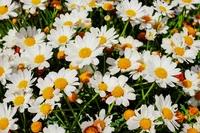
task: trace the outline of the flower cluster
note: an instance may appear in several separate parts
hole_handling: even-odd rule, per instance
[[[71,133],[75,132],[92,133],[131,132],[171,132],[194,133],[200,132],[200,52],[200,0],[154,0],[154,2],[146,0],[141,2],[137,0],[0,0],[0,133],[16,132]]]

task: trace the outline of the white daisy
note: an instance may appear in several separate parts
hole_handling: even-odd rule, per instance
[[[105,112],[105,109],[101,109],[99,113],[99,115],[96,115],[96,119],[95,120],[91,117],[88,114],[88,116],[90,119],[90,121],[85,121],[81,123],[81,128],[83,133],[88,133],[92,132],[99,133],[110,133],[114,131],[114,129],[115,128],[111,127],[112,117],[112,115],[107,116]]]
[[[147,70],[150,77],[149,78],[148,76],[149,80],[154,80],[160,87],[165,88],[166,88],[168,84],[169,86],[173,87],[175,86],[174,83],[178,83],[178,79],[173,76],[180,74],[180,69],[175,67],[178,65],[170,60],[172,59],[165,56],[160,57],[157,55],[152,55],[147,62]]]
[[[129,106],[129,100],[134,100],[136,99],[136,95],[134,93],[135,90],[129,86],[126,82],[128,81],[128,78],[123,75],[121,75],[117,78],[118,77],[112,77],[110,78],[110,82],[108,84],[108,89],[107,91],[111,93],[111,97],[110,95],[106,100],[106,103],[110,105],[111,103],[115,102],[116,105],[121,105],[121,104],[126,107]]]
[[[193,4],[199,4],[200,2],[199,0],[179,0],[175,1],[179,4],[179,7],[184,8],[182,7],[187,7],[185,8],[190,10],[191,9],[196,9],[195,5]]]
[[[195,95],[190,98],[187,102],[188,104],[193,106],[194,107],[198,107],[200,104],[200,92],[198,89],[196,92],[195,90]]]
[[[141,132],[142,132],[146,131],[145,132],[153,133],[157,132],[155,130],[155,126],[158,125],[163,124],[160,122],[155,122],[155,121],[159,116],[160,118],[159,112],[154,110],[154,106],[153,105],[149,105],[148,108],[146,105],[142,105],[140,108],[134,111],[135,112],[135,116],[130,117],[126,122],[127,126],[128,124],[128,129],[131,130],[138,129],[136,128],[141,128]],[[140,110],[140,114],[139,112]]]
[[[200,132],[200,128],[199,125],[198,125],[194,123],[195,124],[190,124],[184,123],[183,126],[182,131],[179,133],[196,133]]]
[[[18,16],[16,15],[18,14],[14,11],[17,7],[18,9],[18,7],[17,3],[13,2],[12,4],[12,0],[1,0],[0,3],[0,20],[9,19],[9,16],[14,17]]]
[[[156,94],[155,98],[156,100],[155,102],[156,106],[158,109],[165,123],[165,124],[171,132],[174,132],[176,128],[177,130],[180,125],[175,121],[179,118],[176,117],[176,113],[178,105],[176,104],[172,105],[171,96],[169,95],[167,95],[164,99],[163,95],[157,96]]]
[[[157,31],[157,34],[165,34],[169,31],[166,31],[170,28],[167,26],[167,22],[169,18],[167,17],[163,17],[159,15],[155,14],[153,17],[152,27]]]
[[[68,10],[71,10],[78,9],[82,6],[84,5],[84,0],[75,0],[77,1],[71,0],[66,0],[66,3],[65,3],[67,7]]]
[[[85,36],[82,39],[80,36],[76,36],[75,41],[76,42],[68,44],[67,48],[66,48],[65,52],[67,56],[65,59],[68,61],[69,61],[73,64],[71,65],[78,65],[80,69],[81,68],[85,65],[94,64],[94,65],[98,65],[99,63],[99,61],[97,57],[95,57],[101,54],[102,54],[103,48],[104,47],[98,47],[99,41],[99,39],[95,37],[95,36],[90,33],[86,32]]]
[[[16,113],[17,112],[17,108],[16,107],[12,108],[11,106],[8,107],[6,103],[0,103],[0,111],[1,109],[0,118],[0,132],[3,133],[8,133],[10,129],[11,130],[15,130],[18,128],[17,124],[14,123],[18,120],[17,118],[13,119],[13,117]]]
[[[10,73],[11,75],[12,69],[10,69],[11,65],[11,63],[9,61],[8,57],[6,57],[0,56],[0,80],[3,85],[7,84],[6,83],[6,78],[10,77],[9,76]]]
[[[99,6],[100,6],[106,11],[110,11],[114,9],[114,2],[113,1],[101,0],[100,4],[99,2]]]
[[[17,31],[15,30],[17,29],[10,29],[7,34],[9,35],[4,36],[2,40],[5,41],[4,46],[5,47],[11,48],[16,45],[14,41],[14,40],[16,37],[16,35],[15,35]]]
[[[64,47],[67,45],[73,36],[73,35],[75,32],[75,30],[69,27],[59,27],[59,25],[56,29],[52,29],[51,28],[50,33],[51,34],[47,35],[47,39],[49,40],[48,45],[51,45],[53,48]]]
[[[27,68],[28,68],[29,63],[28,65],[27,63],[24,58],[25,57],[18,55],[20,54],[15,54],[14,59],[12,63],[12,67],[11,67],[14,73],[17,73],[18,70],[22,70],[22,71]]]
[[[52,125],[48,125],[48,127],[44,127],[43,130],[44,133],[65,133],[65,132],[64,128],[60,127],[58,124],[54,124]]]
[[[46,1],[47,3],[47,0],[20,0],[23,4],[24,2],[23,9],[28,10],[26,9],[30,10],[30,13],[33,14],[35,13],[37,8],[39,8],[41,10],[45,10],[46,9],[45,4]]]
[[[155,29],[147,29],[146,31],[145,38],[150,41],[153,41],[155,39],[157,32]]]
[[[160,12],[161,15],[171,17],[172,14],[174,14],[174,11],[172,10],[173,6],[172,5],[168,5],[168,3],[160,1],[161,0],[156,0],[158,1],[154,1],[153,4],[155,8],[156,12],[157,10],[159,14]]]
[[[198,79],[200,79],[200,65],[196,65],[191,67],[191,71],[193,71],[193,72],[198,74]]]
[[[138,68],[140,65],[140,63],[138,63],[139,58],[140,60],[140,56],[139,54],[136,50],[132,51],[131,49],[127,48],[127,50],[126,48],[124,52],[124,56],[122,59],[121,57],[116,60],[110,57],[107,58],[106,63],[107,63],[112,66],[107,67],[110,72],[112,76],[113,75],[119,72],[120,70],[123,74],[125,72],[129,72],[133,70]]]
[[[76,86],[79,85],[78,78],[76,77],[77,73],[77,71],[76,70],[72,70],[63,68],[61,69],[57,72],[51,72],[46,76],[53,80],[54,86],[55,88],[61,91],[61,90],[65,90],[64,91],[67,96],[72,96],[72,91],[73,93],[76,89],[75,85]]]

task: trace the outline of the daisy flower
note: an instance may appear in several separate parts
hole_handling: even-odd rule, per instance
[[[50,103],[46,101],[44,103],[42,99],[37,99],[39,98],[35,99],[29,102],[30,106],[28,109],[29,112],[31,113],[35,113],[37,114],[33,117],[32,121],[35,122],[39,120],[40,119],[44,120],[44,119],[48,118],[47,117],[53,110],[56,105],[60,106],[61,105],[57,103],[57,104]]]
[[[157,32],[155,29],[147,29],[146,31],[145,38],[150,41],[153,41],[155,39]]]
[[[80,36],[76,36],[75,41],[76,42],[68,44],[67,48],[66,48],[65,52],[67,56],[65,59],[67,60],[65,61],[69,61],[73,64],[71,65],[78,65],[80,69],[81,68],[85,65],[94,64],[94,65],[98,65],[99,63],[99,61],[97,57],[95,57],[101,54],[102,54],[103,48],[104,47],[98,47],[99,41],[99,39],[95,37],[95,36],[90,33],[86,32],[85,36],[82,39]]]
[[[176,104],[172,105],[171,96],[169,95],[167,95],[164,99],[163,95],[157,96],[156,94],[155,99],[156,101],[155,102],[156,106],[160,113],[163,119],[165,124],[171,132],[175,132],[175,129],[179,129],[178,128],[180,125],[175,121],[179,118],[176,117],[176,113],[178,105]]]
[[[108,88],[108,84],[110,79],[110,74],[111,73],[107,72],[103,75],[100,73],[102,72],[96,71],[93,76],[91,79],[90,77],[90,81],[91,85],[94,89],[97,94],[98,92],[101,97],[105,97],[106,96],[106,92]]]
[[[3,133],[8,133],[10,129],[11,130],[16,130],[18,128],[17,124],[14,123],[18,120],[17,118],[13,119],[13,117],[16,113],[17,112],[17,108],[14,107],[13,109],[10,105],[8,108],[6,103],[0,103],[0,111],[1,109],[0,118],[0,132]]]
[[[156,30],[157,34],[165,34],[169,31],[166,31],[170,28],[167,26],[167,22],[169,18],[167,17],[162,17],[159,15],[155,14],[153,17],[152,27]]]
[[[10,77],[9,76],[10,73],[11,75],[12,69],[10,69],[11,65],[11,63],[9,61],[8,57],[6,57],[0,56],[0,80],[3,85],[7,84],[6,83],[6,78]]]
[[[67,96],[72,96],[72,91],[73,93],[76,89],[75,85],[79,85],[78,78],[76,77],[77,73],[77,71],[76,70],[72,70],[63,68],[61,69],[57,72],[51,72],[46,76],[48,77],[53,81],[54,85],[55,88],[61,91],[61,90],[65,90],[64,91]]]
[[[66,4],[68,10],[71,10],[78,9],[82,6],[84,5],[84,0],[79,0],[73,1],[75,0],[66,0],[65,4]]]
[[[59,27],[59,25],[56,29],[52,29],[51,28],[50,33],[51,34],[47,35],[47,39],[49,40],[48,45],[52,46],[53,48],[64,47],[67,45],[73,36],[73,35],[75,32],[75,30],[69,27]]]
[[[30,88],[36,79],[37,78],[33,78],[33,75],[32,75],[30,70],[25,69],[24,71],[20,70],[19,69],[17,73],[13,73],[9,78],[8,80],[12,83],[8,83],[6,86],[7,89],[8,87],[7,93],[9,93],[16,94],[14,93],[22,91],[27,92],[32,92],[32,88]]]
[[[58,89],[54,89],[53,86],[54,88],[54,83],[52,81],[49,77],[45,77],[44,79],[40,78],[38,78],[36,86],[40,89],[39,94],[43,96],[39,96],[38,99],[41,99],[46,101],[50,103],[52,103],[59,102],[61,97],[62,97],[62,95]]]
[[[179,4],[179,7],[184,8],[182,7],[186,7],[186,9],[192,10],[190,9],[195,9],[197,8],[193,5],[195,4],[199,4],[200,2],[199,0],[179,0],[175,1]]]
[[[46,37],[44,33],[40,31],[42,30],[40,29],[36,29],[35,25],[32,29],[29,25],[26,30],[23,26],[20,30],[20,31],[15,34],[16,35],[16,39],[14,39],[14,41],[18,47],[19,46],[21,49],[25,50],[29,48],[31,48],[36,45],[43,45],[45,44],[44,40]]]
[[[138,0],[125,0],[121,2],[122,3],[117,4],[116,9],[117,9],[117,13],[121,18],[122,16],[122,20],[125,21],[129,20],[129,19],[133,21],[135,21],[133,22],[137,24],[139,23],[139,19],[145,14],[144,7],[143,7],[141,2],[138,2]]]
[[[60,127],[58,124],[54,124],[52,125],[48,125],[48,127],[44,127],[43,130],[44,133],[65,133],[65,132],[64,128]]]
[[[180,74],[180,69],[175,67],[177,66],[177,64],[171,61],[171,58],[164,56],[160,57],[157,55],[152,55],[147,62],[147,69],[149,76],[150,76],[148,80],[154,80],[160,87],[165,88],[166,88],[168,84],[169,86],[173,87],[175,86],[174,83],[178,83],[178,79],[173,76]]]
[[[129,86],[126,82],[128,81],[128,78],[123,75],[121,75],[117,78],[118,77],[112,77],[110,78],[110,82],[108,84],[108,89],[107,91],[111,93],[111,97],[110,95],[106,100],[106,103],[110,105],[111,103],[115,102],[116,105],[121,105],[121,104],[126,107],[129,106],[129,100],[134,100],[136,99],[136,95],[134,93],[135,90]]]
[[[9,19],[9,16],[14,17],[18,16],[17,15],[17,14],[14,10],[18,8],[18,6],[14,1],[12,4],[12,0],[1,0],[0,3],[0,20]]]
[[[200,79],[200,65],[196,65],[191,67],[191,71],[193,71],[193,72],[198,74],[198,79]]]
[[[190,124],[184,123],[183,126],[182,131],[179,133],[196,133],[200,132],[200,128],[199,125],[195,124]]]
[[[109,11],[114,9],[114,2],[112,1],[102,0],[101,3],[98,4],[106,11]]]
[[[154,110],[154,106],[153,105],[149,105],[147,108],[147,105],[142,105],[140,108],[134,111],[135,113],[135,115],[129,118],[126,122],[127,126],[128,124],[128,129],[131,130],[138,129],[136,128],[141,128],[141,132],[140,133],[144,132],[144,131],[146,132],[153,133],[157,132],[155,130],[155,126],[158,125],[162,124],[161,122],[157,122],[156,124],[155,120],[159,117],[160,117],[159,112]],[[140,110],[140,114],[139,112]]]
[[[16,29],[11,29],[8,31],[8,35],[4,36],[2,40],[5,41],[4,46],[5,47],[7,48],[11,48],[16,45],[14,41],[14,40],[16,37],[15,33],[16,34],[17,33]]]
[[[174,6],[168,5],[168,3],[160,1],[161,0],[156,0],[158,1],[154,1],[153,4],[155,8],[155,10],[159,13],[164,16],[166,16],[173,17],[170,15],[174,14],[174,11],[170,9],[174,8],[172,7]]]
[[[84,27],[84,21],[88,19],[89,19],[91,18],[87,18],[88,14],[89,14],[88,11],[81,9],[77,10],[72,10],[71,14],[75,14],[73,15],[75,16],[80,19],[75,23],[80,27]]]
[[[33,47],[31,48],[33,49],[28,49],[24,52],[23,52],[21,56],[23,56],[23,57],[27,63],[28,65],[29,63],[30,68],[33,69],[37,67],[39,68],[37,69],[42,69],[50,67],[50,64],[46,61],[48,60],[53,56],[52,47],[47,45],[40,45],[42,46],[37,45]]]
[[[93,132],[98,133],[96,132],[101,133],[110,133],[114,131],[114,129],[115,128],[111,127],[112,118],[113,116],[111,115],[107,116],[105,112],[105,109],[101,109],[99,113],[99,115],[96,115],[96,119],[95,120],[91,117],[88,115],[87,115],[90,119],[90,121],[85,121],[81,123],[81,128],[83,133],[88,133]]]
[[[140,63],[138,63],[139,58],[140,60],[140,56],[139,54],[136,50],[132,51],[131,49],[127,48],[127,50],[126,48],[124,52],[124,56],[123,58],[119,58],[116,60],[112,58],[108,57],[106,61],[106,63],[109,63],[107,64],[112,65],[108,67],[109,72],[110,70],[111,75],[113,75],[119,72],[120,70],[122,73],[132,71],[133,69],[137,69],[139,67]]]
[[[200,91],[198,90],[196,90],[195,93],[195,95],[190,98],[187,102],[188,104],[194,106],[194,107],[198,107],[200,104]]]
[[[116,40],[118,36],[116,33],[115,29],[113,28],[107,29],[107,25],[104,26],[101,26],[101,29],[97,28],[95,28],[91,27],[90,29],[91,35],[92,33],[95,37],[100,38],[99,45],[99,46],[108,47],[110,48],[112,45],[112,44],[116,44],[119,42]]]
[[[100,1],[96,0],[86,0],[88,5],[90,6],[88,7],[94,8],[98,8],[99,7],[99,3],[98,2]]]
[[[18,55],[20,54],[15,54],[12,64],[12,67],[11,67],[13,71],[13,72],[17,73],[18,70],[22,70],[22,71],[27,68],[28,68],[29,63],[28,65],[27,63],[24,58],[25,57]]]
[[[195,73],[189,70],[186,70],[184,74],[185,78],[181,83],[180,85],[182,86],[183,91],[191,96],[194,96],[195,94],[195,90],[199,90],[199,87],[198,86],[200,82],[200,79],[198,79],[198,74]]]
[[[41,10],[45,10],[46,9],[45,4],[46,1],[47,3],[47,0],[20,0],[23,4],[24,2],[23,9],[28,10],[30,10],[30,13],[33,14],[35,13],[37,8],[39,8]]]
[[[18,110],[22,113],[29,107],[28,104],[30,100],[30,97],[33,95],[30,93],[25,93],[21,91],[22,92],[11,94],[13,93],[5,93],[5,98],[2,100],[6,103],[11,102],[13,102],[14,106],[18,108],[20,109]]]
[[[78,89],[76,89],[72,94],[71,96],[67,96],[67,100],[71,103],[72,103],[76,102],[80,104],[84,101],[81,99],[80,100],[78,93],[81,91]]]

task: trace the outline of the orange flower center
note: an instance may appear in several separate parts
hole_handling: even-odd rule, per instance
[[[103,9],[107,11],[108,10],[112,10],[113,9],[113,5],[111,3],[107,2],[105,4],[104,2]]]
[[[147,23],[150,22],[152,19],[150,16],[143,16],[142,18],[146,24]]]
[[[70,21],[66,21],[65,23],[64,21],[64,26],[67,26],[72,27],[73,23]]]
[[[175,53],[180,56],[183,56],[185,53],[184,49],[180,47],[175,47],[174,50]]]
[[[51,114],[50,113],[52,110],[51,105],[47,103],[43,103],[40,107],[40,112],[44,114],[45,115]]]
[[[54,93],[54,89],[52,87],[48,87],[46,88],[42,91],[42,95],[44,99],[52,99],[54,96],[53,91]]]
[[[32,4],[37,5],[41,3],[41,0],[32,0]]]
[[[124,112],[124,116],[125,120],[127,120],[131,117],[136,115],[134,111],[132,109],[128,109]]]
[[[166,78],[168,74],[167,75],[167,71],[163,68],[159,67],[160,68],[156,68],[154,72],[155,72],[156,76],[162,79]]]
[[[146,66],[144,62],[140,62],[141,64],[137,70],[135,71],[140,72],[141,72],[146,69]]]
[[[136,16],[136,12],[134,10],[130,9],[126,10],[126,12],[127,16],[131,17],[135,17]]]
[[[115,97],[120,97],[124,95],[124,91],[120,86],[116,86],[112,92],[110,93]]]
[[[97,128],[99,132],[104,130],[105,128],[105,122],[101,120],[95,120],[95,122],[93,124],[94,127],[98,127]],[[101,130],[98,128],[101,127]]]
[[[182,2],[187,3],[191,3],[193,1],[191,0],[182,0]]]
[[[104,83],[103,82],[98,85],[99,90],[103,91],[107,91],[108,86]]]
[[[187,131],[187,133],[198,133],[198,131],[194,128],[189,128]]]
[[[3,15],[8,12],[8,7],[6,6],[0,6],[0,15]]]
[[[24,96],[19,96],[15,97],[15,98],[13,102],[15,106],[19,106],[23,104],[25,100]]]
[[[68,37],[66,36],[61,36],[58,38],[58,42],[61,44],[63,44],[67,42],[68,41]]]
[[[107,42],[107,40],[104,36],[100,36],[99,35],[100,39],[99,45],[102,45]]]
[[[192,86],[192,82],[189,80],[186,79],[182,81],[183,86],[186,88],[190,88]]]
[[[3,67],[0,66],[0,78],[4,73],[5,72]]]
[[[168,108],[163,108],[162,111],[162,113],[165,119],[170,120],[173,118],[173,114],[171,110]]]
[[[38,121],[37,122],[33,122],[31,125],[31,131],[35,133],[39,133],[37,132],[41,131],[42,127],[42,123]]]
[[[45,58],[43,54],[41,54],[37,55],[34,59],[34,61],[36,64],[40,64],[44,62],[45,60]]]
[[[88,126],[90,127],[85,128],[83,132],[84,133],[99,133],[97,127],[93,126]]]
[[[121,47],[124,51],[126,48],[132,48],[132,45],[129,43],[124,43],[126,44],[122,44]]]
[[[92,73],[85,71],[87,72],[82,73],[79,77],[81,82],[84,83],[88,83],[92,75],[90,74]]]
[[[91,53],[92,55],[92,50],[90,48],[84,47],[86,48],[82,48],[79,52],[79,57],[82,58],[86,58],[90,57]]]
[[[129,59],[125,58],[121,58],[118,60],[118,64],[117,64],[120,69],[126,69],[130,67],[131,65],[131,63]]]
[[[151,122],[148,118],[144,118],[140,120],[140,126],[143,130],[147,130],[151,128]]]
[[[36,42],[34,38],[32,37],[28,37],[24,40],[24,44],[28,47],[33,46]]]
[[[28,85],[28,81],[27,80],[23,80],[19,82],[18,87],[19,89],[23,89],[27,87]]]
[[[9,120],[6,118],[0,118],[0,130],[4,130],[8,127],[9,123]]]

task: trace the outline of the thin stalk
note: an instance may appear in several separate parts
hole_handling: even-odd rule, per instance
[[[125,25],[123,30],[120,36],[124,36],[128,25],[129,24],[129,20],[128,20]]]

